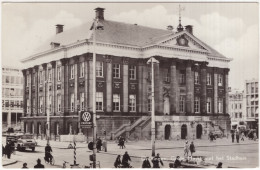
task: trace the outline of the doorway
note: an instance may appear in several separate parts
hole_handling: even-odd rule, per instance
[[[196,127],[196,137],[197,139],[201,139],[202,133],[202,125],[200,124],[199,123]]]
[[[181,139],[186,139],[187,135],[187,125],[185,124],[184,123],[181,127]]]
[[[168,123],[165,127],[165,140],[169,140],[170,139],[171,131],[171,127]]]

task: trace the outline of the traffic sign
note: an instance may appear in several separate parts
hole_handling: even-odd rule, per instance
[[[80,114],[80,127],[83,128],[92,128],[93,126],[93,114],[91,112],[81,111]]]

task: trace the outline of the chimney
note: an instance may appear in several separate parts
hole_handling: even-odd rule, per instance
[[[167,31],[168,30],[172,31],[173,30],[173,26],[172,25],[168,25],[167,27]]]
[[[104,12],[105,8],[103,8],[97,7],[99,8],[95,8],[96,14],[96,19],[103,20],[104,20]]]
[[[63,27],[64,25],[57,24],[56,27],[56,34],[58,34],[62,32],[63,32]]]
[[[186,27],[185,25],[185,30],[188,32],[193,35],[193,26],[191,25],[187,25]]]

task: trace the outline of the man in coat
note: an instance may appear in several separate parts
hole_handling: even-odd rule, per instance
[[[151,163],[150,165],[149,157],[146,157],[144,161],[143,160],[142,168],[151,168]]]
[[[157,156],[154,157],[152,161],[153,165],[153,168],[160,168],[159,164],[160,162],[163,167],[163,163],[160,157],[159,153],[158,152]]]
[[[130,165],[128,161],[131,161],[131,159],[129,155],[128,156],[128,152],[125,152],[124,156],[123,154],[122,163],[123,167],[129,168]]]

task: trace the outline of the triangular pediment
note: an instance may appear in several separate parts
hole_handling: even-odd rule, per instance
[[[158,45],[168,46],[175,47],[183,47],[192,50],[192,49],[196,50],[200,50],[210,52],[212,51],[204,44],[199,40],[187,32],[185,31],[179,33],[173,34],[170,36],[164,39],[157,42]]]

